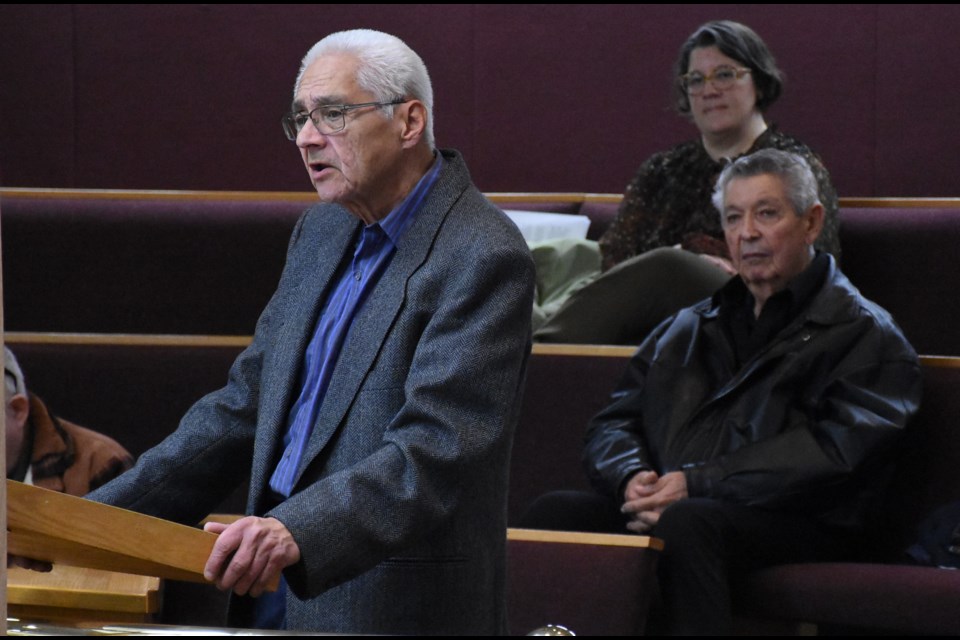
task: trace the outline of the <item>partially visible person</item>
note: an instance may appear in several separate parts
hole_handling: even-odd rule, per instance
[[[5,346],[4,375],[5,389],[7,478],[44,488],[77,496],[82,496],[111,480],[133,466],[133,456],[112,438],[59,418],[50,411],[41,399],[28,391],[22,371],[13,353]]]
[[[748,570],[775,564],[855,558],[865,535],[881,513],[884,487],[892,469],[900,434],[920,404],[920,372],[917,356],[888,312],[863,297],[838,268],[833,256],[813,249],[825,217],[812,172],[803,157],[776,150],[763,150],[730,164],[720,176],[714,197],[737,276],[711,297],[681,311],[650,334],[631,361],[608,406],[592,420],[586,438],[583,462],[597,494],[552,494],[539,499],[521,525],[536,528],[651,533],[666,542],[658,567],[664,631],[677,634],[730,634],[732,625],[731,582]]]
[[[659,322],[679,310],[713,293],[735,273],[711,199],[716,178],[729,161],[767,147],[788,151],[803,157],[813,170],[824,211],[824,226],[816,247],[840,258],[838,198],[822,161],[807,145],[767,124],[765,113],[781,94],[782,75],[764,41],[748,26],[727,20],[703,24],[682,45],[675,68],[676,110],[691,120],[700,133],[696,139],[655,155],[645,161],[627,187],[617,217],[599,241],[603,274],[585,286],[536,333],[535,340],[549,342],[638,344]]]

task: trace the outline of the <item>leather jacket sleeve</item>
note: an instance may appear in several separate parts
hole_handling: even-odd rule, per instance
[[[641,432],[642,420],[641,402],[645,380],[652,354],[655,350],[658,331],[654,331],[632,358],[617,388],[612,395],[610,404],[591,420],[585,438],[585,446],[582,461],[586,473],[595,489],[603,494],[621,498],[623,486],[630,477],[642,470],[656,468],[650,459],[650,453]]]

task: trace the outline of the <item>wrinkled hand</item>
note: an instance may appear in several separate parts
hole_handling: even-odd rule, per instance
[[[699,254],[701,258],[706,260],[723,271],[732,276],[737,275],[737,271],[733,266],[730,260],[717,256],[706,254]]]
[[[208,522],[203,529],[219,535],[204,570],[204,578],[216,583],[217,588],[225,591],[232,590],[238,595],[248,594],[255,597],[261,595],[271,583],[277,579],[284,568],[300,561],[300,550],[287,528],[276,518],[260,518],[249,516],[228,525],[216,522]]]
[[[621,512],[631,517],[626,527],[631,531],[637,533],[646,533],[656,525],[663,510],[671,504],[688,497],[685,475],[678,471],[668,473],[659,478],[653,471],[642,471],[631,478],[624,493],[625,502],[621,508]]]
[[[649,495],[651,488],[657,481],[660,478],[656,472],[647,470],[648,471],[641,471],[637,473],[629,479],[625,488],[623,497],[625,503],[633,501],[645,496]]]

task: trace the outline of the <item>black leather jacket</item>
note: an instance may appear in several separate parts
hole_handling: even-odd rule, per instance
[[[889,470],[893,445],[920,403],[920,374],[917,356],[888,312],[861,296],[832,260],[826,281],[809,306],[757,354],[737,369],[732,345],[718,319],[718,308],[711,299],[686,309],[651,333],[633,358],[609,406],[593,419],[587,433],[583,465],[597,490],[620,497],[625,481],[640,470],[651,469],[661,474],[683,469],[690,495],[750,505],[806,513],[831,526],[856,529],[874,507]]]

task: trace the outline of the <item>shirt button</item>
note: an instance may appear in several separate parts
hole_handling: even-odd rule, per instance
[[[357,271],[355,274],[355,280],[359,282],[360,281],[362,277],[361,272]]]

